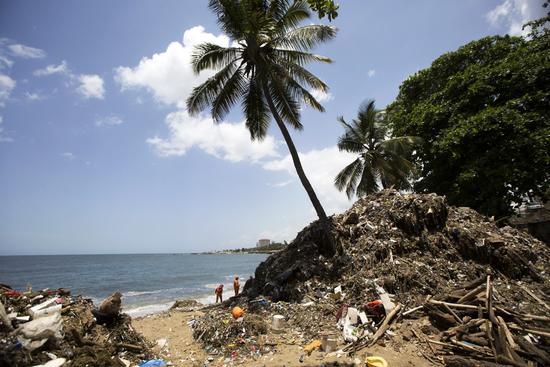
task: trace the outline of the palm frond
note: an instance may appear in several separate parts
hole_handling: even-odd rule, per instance
[[[244,112],[246,117],[246,125],[251,135],[251,140],[261,140],[266,136],[269,124],[269,117],[270,117],[268,108],[262,92],[262,86],[260,85],[259,78],[253,76],[249,82],[246,95],[242,103]]]
[[[230,63],[239,60],[241,57],[242,49],[234,47],[227,48],[211,43],[202,43],[202,44],[195,46],[191,59],[191,63],[193,67],[194,72],[198,74],[202,71],[208,69],[217,69],[225,67]]]
[[[271,79],[269,85],[269,91],[278,113],[280,114],[282,118],[297,130],[301,130],[303,126],[300,121],[300,106],[293,95],[293,93],[289,89],[285,79],[279,78],[285,76],[279,75],[275,75]]]
[[[372,167],[365,162],[361,175],[361,179],[358,184],[355,192],[358,197],[362,197],[375,192],[378,191],[379,187],[377,180],[376,174]]]
[[[423,143],[423,139],[419,137],[411,136],[403,136],[401,137],[395,137],[384,141],[380,143],[380,147],[385,151],[390,151],[400,155],[409,155],[415,147]]]
[[[334,183],[336,187],[339,191],[343,191],[345,189],[347,195],[350,200],[354,193],[357,182],[362,172],[363,166],[360,158],[358,158],[352,162],[339,172],[335,179]]]
[[[342,145],[338,144],[339,149],[348,151],[353,152],[359,152],[364,150],[366,142],[364,137],[356,124],[352,125],[348,123],[344,120],[343,116],[341,116],[336,119],[344,126],[345,131],[344,135],[339,138],[339,142],[342,141]]]
[[[239,40],[244,38],[245,32],[244,23],[247,17],[242,1],[226,0],[209,0],[209,7],[218,18],[217,22],[223,32],[233,39]]]
[[[314,89],[324,92],[328,92],[328,86],[321,80],[312,73],[307,70],[301,66],[295,63],[283,61],[281,61],[280,64],[285,70],[289,75],[289,77],[301,83],[305,84]]]
[[[346,151],[352,153],[361,153],[365,148],[363,144],[359,141],[349,134],[344,134],[338,138],[337,146],[340,151]]]
[[[297,50],[281,49],[273,49],[272,52],[277,58],[285,61],[290,63],[294,63],[299,65],[303,65],[307,64],[311,62],[315,62],[332,63],[332,59],[324,56],[313,54],[306,52]]]
[[[303,51],[307,51],[319,44],[331,40],[336,36],[337,30],[335,27],[326,25],[310,25],[305,27],[296,28],[283,35],[272,40],[269,45],[274,48],[282,48]]]
[[[277,4],[278,14],[274,18],[276,21],[275,33],[279,34],[284,34],[287,30],[296,28],[302,21],[310,18],[311,14],[310,9],[307,2],[301,0],[293,1],[291,5],[288,0],[276,1],[271,2],[273,3],[277,3],[281,2],[286,4],[283,9],[279,4]]]
[[[231,108],[245,92],[245,79],[239,67],[225,83],[222,90],[220,90],[216,97],[212,102],[211,114],[215,122],[221,121],[230,110]]]
[[[230,63],[213,76],[200,85],[194,88],[191,94],[186,101],[188,111],[192,116],[203,110],[211,104],[222,90],[226,82],[230,79],[237,68],[234,63]]]

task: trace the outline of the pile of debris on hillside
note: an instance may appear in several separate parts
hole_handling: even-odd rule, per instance
[[[550,351],[550,334],[548,312],[550,249],[544,244],[525,233],[508,227],[500,228],[491,220],[468,208],[448,207],[445,198],[436,195],[401,194],[390,189],[359,200],[349,211],[332,218],[338,254],[331,258],[323,257],[318,250],[321,229],[317,221],[305,228],[285,250],[271,256],[258,267],[254,278],[246,283],[243,296],[229,301],[230,305],[246,305],[249,317],[256,315],[268,321],[279,313],[299,344],[338,333],[338,342],[344,352],[355,353],[382,340],[389,335],[405,344],[414,339],[425,357],[452,365],[482,363],[509,363],[517,366],[535,362],[545,365]],[[251,335],[234,335],[223,331],[234,327],[227,310],[217,310],[197,321],[196,338],[207,331],[214,336],[222,354],[229,352],[224,347]],[[268,307],[256,307],[259,295],[266,297]],[[215,312],[221,320],[209,320]]]
[[[495,223],[471,209],[447,206],[445,198],[436,195],[404,194],[391,190],[386,190],[357,201],[348,211],[333,218],[334,233],[340,253],[332,258],[324,258],[317,249],[319,225],[316,221],[300,232],[295,240],[282,252],[272,255],[256,269],[254,280],[246,283],[245,292],[251,296],[261,294],[274,300],[301,301],[307,293],[322,297],[338,285],[345,289],[348,302],[360,302],[377,297],[376,284],[383,286],[386,291],[395,295],[399,302],[409,305],[421,303],[426,295],[435,295],[458,284],[478,278],[489,270],[499,277],[512,280],[528,279],[543,287],[545,282],[549,278],[550,250],[546,245],[523,232],[508,227],[498,228]]]
[[[60,366],[70,362],[70,366],[109,366],[124,367],[152,358],[150,346],[146,340],[132,328],[130,316],[119,313],[120,303],[111,305],[104,301],[105,309],[94,310],[92,300],[71,296],[69,290],[64,289],[21,292],[12,289],[4,284],[0,288],[0,320],[0,366],[12,366],[10,367],[45,365],[50,366]]]

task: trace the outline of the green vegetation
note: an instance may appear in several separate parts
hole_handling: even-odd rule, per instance
[[[306,0],[313,11],[317,12],[320,19],[326,16],[330,22],[337,17],[338,13],[339,5],[335,4],[333,0]]]
[[[302,102],[319,111],[325,110],[307,89],[328,91],[327,85],[303,67],[313,61],[331,63],[331,59],[308,52],[314,47],[335,37],[337,31],[334,27],[323,25],[297,26],[311,17],[309,5],[304,1],[273,0],[269,2],[258,0],[210,0],[209,7],[217,17],[221,30],[239,44],[226,48],[208,42],[197,46],[192,61],[196,73],[209,69],[219,70],[215,75],[194,89],[187,102],[188,111],[194,115],[208,107],[215,121],[221,120],[236,103],[240,101],[252,139],[262,139],[266,136],[271,116],[275,120],[286,142],[299,178],[313,205],[329,239],[329,223],[325,212],[304,172],[297,151],[286,125],[301,130],[300,109]],[[321,250],[330,255],[334,253],[334,244],[328,240],[323,242]]]
[[[351,123],[346,122],[343,117],[338,117],[345,129],[345,134],[339,137],[338,146],[339,150],[358,154],[357,158],[340,172],[335,179],[335,186],[341,191],[345,190],[349,199],[355,194],[360,197],[379,191],[380,185],[384,188],[393,187],[404,189],[410,188],[409,179],[414,169],[414,165],[409,160],[414,146],[419,143],[422,139],[410,136],[388,138],[390,133],[387,120],[383,118],[383,113],[375,109],[375,101],[371,100],[364,103],[360,106],[357,116]]]
[[[420,192],[433,192],[446,195],[451,204],[471,207],[487,215],[506,216],[512,212],[514,203],[521,203],[528,195],[548,199],[550,174],[550,30],[538,28],[533,31],[530,39],[505,36],[488,37],[471,42],[455,51],[443,55],[434,61],[430,67],[413,75],[402,84],[397,99],[387,109],[394,133],[419,136],[424,140],[415,157],[421,171],[414,188]],[[543,24],[532,23],[539,27]]]

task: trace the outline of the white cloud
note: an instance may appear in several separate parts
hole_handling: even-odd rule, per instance
[[[323,92],[322,90],[314,89],[310,91],[310,93],[319,103],[331,101],[335,98],[334,97],[330,92]]]
[[[184,156],[189,149],[196,147],[215,157],[233,162],[246,161],[258,162],[263,159],[277,157],[277,144],[273,136],[267,136],[263,141],[251,141],[249,132],[244,123],[230,123],[224,122],[215,124],[212,119],[201,116],[191,118],[186,111],[178,111],[169,114],[165,119],[171,136],[167,139],[163,139],[157,136],[147,140],[160,156]]]
[[[60,155],[65,159],[70,161],[75,159],[76,157],[76,155],[70,152],[65,152]]]
[[[544,9],[540,0],[505,0],[500,4],[498,5],[486,14],[486,19],[492,27],[502,27],[507,28],[507,34],[518,36],[526,36],[529,32],[528,28],[522,30],[522,26],[529,21],[544,16]]]
[[[28,101],[37,101],[45,99],[45,96],[38,93],[25,92],[25,96]]]
[[[270,187],[276,187],[276,188],[288,186],[290,184],[294,182],[294,180],[292,179],[284,181],[275,183],[268,183],[267,185]]]
[[[55,65],[53,64],[49,65],[42,69],[35,70],[33,73],[36,76],[48,76],[54,74],[68,74],[69,70],[66,61],[62,61],[59,65]]]
[[[76,90],[81,95],[86,98],[92,98],[103,99],[105,94],[104,81],[98,74],[82,74],[76,75],[71,72],[66,61],[64,59],[59,65],[51,64],[42,69],[38,69],[33,72],[34,75],[40,77],[58,74],[64,75],[68,77],[67,86],[73,86],[77,85]]]
[[[3,142],[13,142],[13,139],[9,137],[4,135],[4,129],[2,125],[3,121],[3,117],[1,115],[0,117],[0,143]]]
[[[8,48],[13,56],[24,58],[26,59],[35,58],[44,58],[46,55],[45,51],[40,49],[28,46],[21,44],[12,44],[8,46]]]
[[[376,74],[376,70],[374,69],[369,69],[367,73],[368,78],[371,78],[375,76]]]
[[[114,126],[119,125],[123,123],[123,121],[119,116],[113,115],[109,115],[111,116],[107,116],[100,118],[96,119],[95,123],[97,127],[98,126]]]
[[[94,74],[90,75],[83,74],[76,77],[80,85],[77,89],[77,91],[86,98],[94,98],[103,99],[105,94],[104,83],[103,79],[98,75]]]
[[[0,74],[0,107],[4,106],[12,91],[15,87],[16,85],[16,81],[11,78],[7,75],[3,74]]]
[[[6,57],[2,55],[0,55],[0,69],[2,69],[6,67],[11,68],[13,64],[13,61]]]
[[[215,73],[211,71],[202,72],[199,76],[195,75],[190,62],[194,46],[204,42],[208,42],[224,46],[229,46],[229,38],[224,35],[216,36],[210,33],[205,32],[203,26],[197,26],[185,31],[183,37],[183,42],[171,42],[165,51],[151,56],[142,58],[138,65],[134,67],[121,66],[115,69],[115,79],[120,85],[122,91],[133,88],[145,88],[151,92],[157,101],[167,104],[175,105],[184,108],[186,98],[190,95],[193,87],[204,81]]]
[[[339,212],[348,208],[352,203],[343,192],[338,191],[334,185],[334,179],[339,172],[357,157],[353,154],[345,152],[340,152],[336,146],[316,150],[312,150],[308,152],[299,154],[305,172],[327,213]],[[281,159],[269,161],[263,164],[263,168],[270,171],[285,171],[296,178],[295,169],[290,154]]]

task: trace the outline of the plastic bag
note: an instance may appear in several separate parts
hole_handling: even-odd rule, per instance
[[[143,363],[138,366],[141,367],[150,367],[163,366],[167,366],[166,362],[162,361],[164,360],[156,359],[158,360],[150,360]]]
[[[41,346],[50,338],[55,338],[59,339],[62,338],[62,320],[60,312],[57,312],[52,315],[33,320],[20,326],[16,331],[18,335],[18,339],[26,350],[31,351]]]

